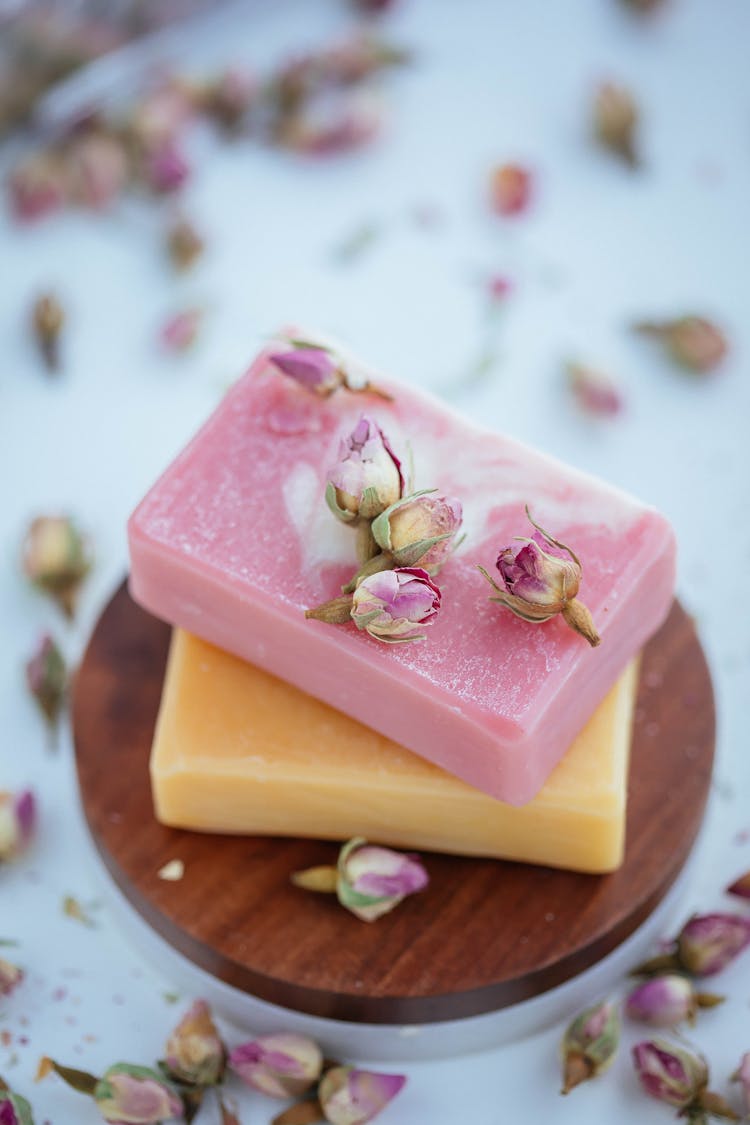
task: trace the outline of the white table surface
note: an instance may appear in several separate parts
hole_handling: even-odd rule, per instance
[[[676,526],[681,550],[678,592],[697,619],[715,679],[720,723],[715,781],[687,908],[729,907],[720,889],[750,864],[750,767],[746,719],[750,658],[746,579],[750,562],[750,371],[748,361],[750,145],[749,10],[745,0],[669,0],[654,20],[635,21],[613,0],[579,0],[575,3],[405,0],[386,26],[419,54],[414,68],[389,83],[392,112],[384,140],[360,154],[314,163],[245,145],[196,139],[197,171],[185,204],[208,238],[206,259],[187,277],[174,280],[159,253],[159,212],[130,202],[105,219],[73,214],[21,231],[0,217],[0,700],[0,784],[34,784],[42,802],[40,836],[27,858],[2,872],[0,936],[19,940],[9,955],[27,967],[28,979],[1,1008],[0,1074],[34,1102],[38,1121],[94,1123],[97,1110],[53,1079],[34,1087],[32,1077],[41,1053],[96,1072],[117,1059],[152,1062],[189,997],[167,1003],[172,986],[128,948],[103,907],[91,906],[96,928],[88,929],[61,913],[65,893],[88,904],[95,895],[90,846],[77,807],[69,735],[53,755],[22,687],[21,666],[40,628],[51,627],[75,662],[105,600],[126,571],[125,520],[133,505],[274,327],[291,319],[334,332],[375,363],[407,379],[449,394],[468,413],[622,485],[663,509]],[[629,1027],[611,1074],[562,1100],[558,1095],[557,1028],[510,1047],[450,1061],[409,1065],[407,1089],[382,1116],[383,1125],[524,1122],[657,1123],[671,1114],[639,1093],[627,1054],[640,1029]],[[98,561],[73,628],[23,582],[17,563],[18,545],[29,517],[55,508],[73,511],[94,536]],[[704,382],[683,377],[625,329],[630,317],[694,310],[718,317],[731,332],[732,353],[722,372]],[[196,45],[196,55],[246,57],[263,66],[294,44],[326,40],[350,19],[342,4],[261,3],[243,33]],[[632,175],[588,144],[586,125],[587,93],[599,77],[619,77],[637,90],[644,109],[644,174]],[[731,999],[704,1016],[690,1038],[707,1052],[720,1091],[750,1041],[750,975],[747,956],[715,982]],[[629,409],[611,424],[578,416],[561,387],[560,363],[570,355],[603,365],[621,380]],[[43,375],[27,336],[28,307],[38,290],[57,288],[69,311],[64,373],[54,382]],[[505,223],[487,215],[484,195],[488,166],[515,157],[538,171],[538,199],[528,217]],[[474,390],[460,389],[461,376],[485,347],[487,332],[481,278],[491,270],[508,274],[518,288],[490,333],[500,358],[495,372]],[[205,333],[189,357],[165,359],[153,342],[165,313],[192,301],[208,308]],[[347,266],[334,263],[334,247],[369,221],[381,230],[369,251]],[[242,1102],[245,1122],[268,1121],[277,1105],[250,1095]],[[419,229],[410,214],[428,204],[443,217],[434,230]]]

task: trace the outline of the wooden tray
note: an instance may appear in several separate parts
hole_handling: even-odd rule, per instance
[[[648,916],[672,883],[686,859],[699,826],[710,781],[715,731],[713,695],[707,666],[691,620],[677,603],[643,655],[635,719],[629,799],[627,855],[622,869],[608,876],[582,875],[516,863],[429,855],[430,887],[372,925],[363,923],[340,908],[333,897],[305,894],[289,885],[290,871],[335,860],[336,845],[316,841],[211,835],[165,828],[153,818],[148,761],[171,629],[136,606],[123,584],[104,611],[96,627],[76,679],[73,701],[73,726],[82,804],[93,839],[113,879],[142,917],[177,950],[209,973],[263,1000],[317,1016],[370,1023],[428,1023],[494,1011],[550,989],[597,962],[621,942]],[[160,880],[156,872],[173,858],[184,861],[185,875],[178,883]]]

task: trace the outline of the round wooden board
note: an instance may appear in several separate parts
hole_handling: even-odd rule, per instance
[[[171,946],[216,977],[263,1000],[316,1016],[370,1023],[427,1023],[494,1011],[543,992],[591,966],[620,943],[648,916],[672,883],[686,859],[700,823],[710,780],[714,743],[714,704],[708,669],[692,623],[678,604],[643,654],[632,747],[626,860],[618,872],[605,876],[582,875],[517,863],[427,855],[431,886],[373,924],[365,924],[343,910],[332,897],[300,892],[289,883],[290,871],[335,860],[336,845],[318,841],[210,835],[162,827],[153,817],[148,762],[170,635],[170,627],[138,608],[122,585],[100,618],[75,681],[73,723],[82,804],[92,835],[111,876],[136,910]],[[158,870],[173,858],[184,861],[184,877],[175,883],[159,879]]]

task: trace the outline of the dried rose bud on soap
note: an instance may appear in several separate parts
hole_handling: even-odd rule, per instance
[[[616,1006],[608,1002],[602,1002],[582,1012],[570,1023],[564,1035],[561,1046],[563,1069],[563,1094],[569,1093],[573,1088],[605,1071],[612,1063],[619,1045],[620,1027]]]
[[[727,354],[728,344],[723,332],[712,322],[700,316],[688,315],[676,319],[658,322],[644,321],[635,323],[633,329],[640,334],[657,340],[676,364],[688,371],[698,374],[706,374],[717,368]]]
[[[350,617],[358,628],[383,643],[404,643],[422,639],[424,635],[420,628],[432,624],[440,608],[441,592],[423,568],[397,568],[373,574],[363,579],[354,591]]]
[[[318,1097],[326,1119],[332,1125],[364,1125],[374,1119],[402,1089],[406,1081],[405,1076],[372,1072],[350,1067],[336,1066],[327,1071],[320,1083]]]
[[[29,845],[33,836],[36,822],[36,804],[33,792],[27,789],[16,792],[0,791],[0,863],[15,859],[24,852]]]
[[[683,1021],[694,1023],[697,1010],[701,1008],[712,1008],[723,1002],[723,996],[697,991],[689,979],[679,974],[671,973],[653,977],[636,986],[626,998],[626,1013],[632,1019],[658,1027],[672,1027]]]
[[[400,461],[393,451],[384,433],[372,419],[363,414],[354,429],[340,444],[337,462],[327,473],[326,500],[331,511],[344,522],[350,522],[359,518],[369,520],[379,515],[401,498],[405,484]]]
[[[599,88],[594,99],[593,114],[593,126],[595,135],[599,143],[617,155],[633,169],[640,164],[636,143],[636,133],[639,117],[638,107],[630,92],[623,86],[610,82],[605,82]]]
[[[22,561],[24,572],[32,583],[56,600],[68,617],[73,617],[79,588],[91,568],[93,559],[90,542],[69,516],[41,516],[32,521],[25,537],[22,550]]]
[[[284,1099],[302,1096],[319,1079],[323,1064],[323,1056],[317,1044],[306,1036],[294,1033],[276,1033],[258,1037],[233,1049],[229,1054],[228,1065],[246,1084],[269,1096]]]
[[[269,362],[284,374],[306,389],[325,398],[342,385],[342,375],[340,367],[329,350],[318,346],[301,344],[286,351],[276,352],[269,355]]]
[[[376,543],[384,552],[388,552],[397,566],[420,566],[433,574],[437,572],[456,547],[455,539],[462,524],[462,506],[459,500],[429,493],[419,493],[397,501],[380,514],[372,523],[372,533]]]

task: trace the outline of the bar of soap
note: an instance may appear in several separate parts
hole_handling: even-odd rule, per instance
[[[531,800],[627,664],[665,618],[674,593],[674,535],[664,517],[615,489],[497,433],[480,430],[426,394],[376,378],[394,395],[392,402],[342,391],[322,400],[271,367],[264,352],[224,399],[213,415],[142,501],[129,523],[132,595],[149,611],[269,671],[498,799],[518,805]],[[304,618],[304,610],[337,595],[356,568],[354,531],[335,519],[324,503],[325,471],[336,459],[340,438],[351,431],[364,410],[380,424],[397,453],[412,449],[416,488],[437,487],[463,501],[467,538],[440,573],[443,605],[423,642],[388,647],[350,625],[333,626]],[[499,549],[530,530],[523,508],[527,502],[539,523],[578,552],[584,568],[580,597],[589,606],[603,642],[593,650],[558,617],[544,624],[529,624],[488,601],[489,588],[475,565],[492,569]]]
[[[495,800],[351,719],[272,676],[184,632],[175,629],[150,764],[157,818],[171,826],[217,832],[326,838],[341,841],[358,834],[380,843],[449,853],[514,859],[587,872],[608,872],[620,865],[623,853],[628,760],[633,707],[637,678],[635,663],[630,664],[533,801],[520,809]]]

